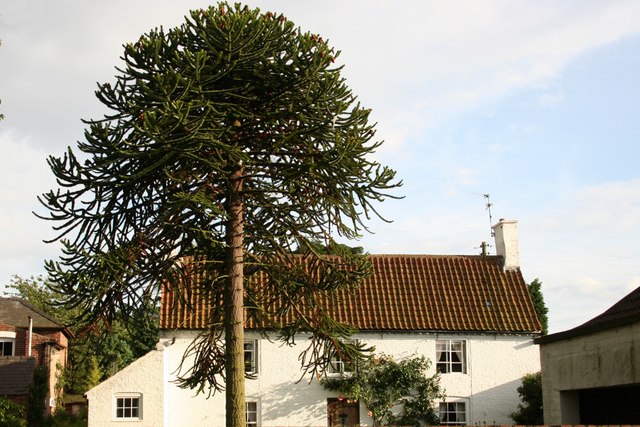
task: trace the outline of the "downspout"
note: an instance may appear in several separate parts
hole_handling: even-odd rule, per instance
[[[32,336],[33,324],[33,320],[31,316],[28,316],[29,321],[28,334],[28,343],[27,356],[31,357],[32,351]]]

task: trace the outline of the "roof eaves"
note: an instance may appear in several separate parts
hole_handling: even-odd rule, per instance
[[[59,321],[38,308],[30,304],[22,298],[16,297],[9,297],[7,299],[19,302],[21,304],[30,310],[45,318],[50,321],[56,325],[69,337],[73,338],[75,336],[70,329]]]
[[[634,323],[640,321],[640,312],[623,318],[617,318],[592,324],[584,324],[568,330],[540,337],[535,339],[535,344],[546,344],[563,340],[575,338],[582,336],[604,331],[613,328],[626,326]]]

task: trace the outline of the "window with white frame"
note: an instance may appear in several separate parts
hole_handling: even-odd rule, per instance
[[[466,342],[463,340],[438,340],[436,343],[436,368],[439,373],[466,373]]]
[[[466,425],[466,402],[443,402],[439,404],[439,411],[440,423],[443,425]]]
[[[15,356],[15,347],[16,333],[12,331],[0,331],[0,356]]]
[[[244,355],[245,373],[252,374],[256,374],[258,371],[257,357],[258,355],[258,347],[257,340],[248,340],[244,342]]]
[[[341,359],[340,355],[336,352],[330,357],[330,362],[328,368],[328,373],[333,374],[341,374],[353,372],[353,365],[350,364]],[[350,340],[345,342],[354,345],[358,344],[356,340]]]
[[[119,420],[142,420],[142,409],[141,405],[142,401],[142,396],[139,394],[134,394],[130,395],[121,395],[115,396],[115,418]]]
[[[256,401],[246,400],[246,427],[258,427],[258,402]]]
[[[15,339],[3,338],[1,339],[0,340],[0,356],[13,356],[15,352]]]

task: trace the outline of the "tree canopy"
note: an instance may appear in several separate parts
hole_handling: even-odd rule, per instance
[[[320,373],[328,366],[332,351],[358,358],[360,351],[344,339],[352,329],[334,322],[320,298],[331,298],[336,290],[353,288],[371,271],[365,256],[344,251],[341,257],[324,257],[310,249],[304,263],[296,262],[295,248],[315,240],[330,242],[333,235],[356,239],[367,229],[366,220],[379,216],[376,206],[399,184],[393,170],[381,165],[371,157],[381,142],[374,140],[375,128],[369,121],[369,110],[359,105],[334,62],[338,54],[320,35],[303,32],[283,16],[242,6],[224,3],[190,12],[181,26],[169,30],[155,29],[126,45],[115,83],[100,84],[95,95],[111,111],[101,119],[88,120],[84,140],[78,143],[79,154],[70,147],[62,157],[51,156],[48,161],[60,187],[45,194],[40,199],[49,213],[42,216],[53,221],[64,250],[60,260],[46,263],[55,290],[65,297],[63,303],[79,309],[83,319],[112,321],[118,312],[125,315],[141,305],[146,294],[157,293],[164,280],[178,287],[197,287],[216,309],[208,320],[209,327],[189,350],[197,362],[181,376],[182,385],[203,391],[227,389],[227,425],[244,425],[243,308],[248,318],[279,332],[279,339],[291,345],[297,332],[308,331],[312,340],[301,358],[305,371]],[[185,265],[195,261],[204,272],[194,281]],[[273,321],[288,313],[296,313],[288,323]],[[250,278],[258,273],[267,278],[258,284]]]
[[[542,335],[546,335],[548,332],[548,309],[545,303],[543,294],[541,290],[542,284],[537,277],[531,283],[527,285],[527,289],[531,297],[536,313],[541,324],[542,330]]]

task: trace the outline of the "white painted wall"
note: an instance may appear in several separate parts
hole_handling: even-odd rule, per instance
[[[518,235],[517,232],[517,220],[510,220],[500,219],[498,223],[492,226],[495,236],[496,251],[497,255],[502,256],[504,264],[503,267],[504,271],[514,270],[520,267]]]
[[[521,377],[528,373],[540,370],[539,352],[529,336],[499,336],[487,335],[461,336],[426,334],[395,334],[361,333],[353,337],[376,347],[377,352],[391,355],[397,358],[424,355],[433,361],[435,357],[435,344],[437,339],[467,339],[468,370],[466,374],[442,374],[441,382],[451,400],[466,399],[468,410],[468,424],[494,423],[499,424],[513,424],[508,415],[515,410],[519,401],[516,389],[520,384]],[[153,352],[162,355],[160,362],[154,362],[156,375],[163,371],[164,385],[164,396],[157,395],[157,387],[146,387],[144,378],[154,383],[156,379],[151,376],[151,362],[133,370],[128,368],[89,392],[90,427],[112,425],[125,426],[121,423],[98,423],[99,419],[108,419],[110,409],[102,408],[111,404],[112,394],[122,387],[126,388],[138,383],[140,391],[145,387],[153,394],[144,397],[145,404],[144,421],[144,425],[180,427],[224,426],[224,393],[216,394],[208,399],[202,394],[195,396],[193,391],[180,389],[172,382],[185,350],[196,334],[192,332],[176,331],[165,334],[161,340],[167,344],[175,340],[174,344],[163,346],[164,352]],[[318,381],[301,378],[299,355],[306,347],[307,336],[300,335],[294,347],[283,346],[279,343],[261,339],[258,347],[258,378],[246,382],[246,399],[259,401],[260,426],[327,426],[327,398],[337,396],[322,388]],[[153,407],[165,408],[164,425],[155,420],[147,422],[147,402],[153,398],[162,402]],[[372,421],[367,415],[367,408],[360,406],[360,419],[362,424],[371,425]],[[135,376],[136,380],[119,380],[119,376],[128,377]],[[247,334],[246,339],[259,339],[258,335]],[[435,363],[430,371],[435,374]]]
[[[86,393],[88,399],[89,409],[88,425],[92,427],[116,426],[123,427],[159,427],[171,424],[163,424],[163,392],[164,380],[162,375],[163,357],[164,351],[153,350]],[[142,397],[142,421],[129,421],[115,420],[115,396],[128,393],[140,393]]]

